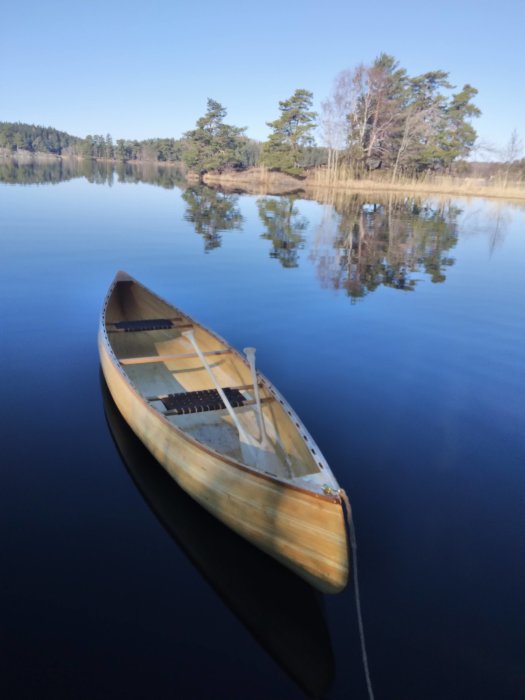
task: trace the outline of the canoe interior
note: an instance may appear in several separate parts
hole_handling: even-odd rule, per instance
[[[271,450],[262,450],[255,460],[246,451],[227,409],[211,410],[181,415],[170,415],[162,401],[156,397],[215,389],[212,380],[188,339],[181,334],[191,328],[220,386],[237,389],[248,404],[234,409],[245,432],[259,440],[260,430],[250,368],[243,358],[224,341],[195,322],[178,309],[170,305],[133,280],[115,281],[105,309],[105,327],[112,350],[137,391],[174,425],[211,450],[275,477],[317,491],[324,485],[337,489],[337,484],[324,459],[292,410],[267,381],[261,378],[259,388],[265,427]],[[142,327],[137,321],[145,321]],[[163,361],[154,361],[161,356]]]

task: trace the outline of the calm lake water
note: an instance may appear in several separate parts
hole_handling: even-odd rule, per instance
[[[366,698],[352,586],[339,596],[322,596],[222,527],[175,486],[122,422],[100,377],[96,340],[101,303],[116,270],[123,269],[240,348],[256,345],[260,369],[274,382],[302,417],[352,501],[357,531],[361,595],[371,677],[377,700],[516,699],[525,697],[525,206],[499,202],[345,195],[323,205],[302,196],[249,196],[184,186],[175,170],[93,168],[90,164],[34,167],[0,164],[2,443],[0,500],[1,540],[1,698],[251,698]]]

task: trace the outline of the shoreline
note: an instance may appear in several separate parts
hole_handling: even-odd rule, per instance
[[[238,188],[252,194],[262,194],[262,189],[269,193],[281,194],[303,191],[309,194],[316,192],[323,192],[325,198],[327,193],[332,192],[339,194],[371,192],[451,196],[470,197],[478,197],[516,201],[525,201],[525,183],[510,183],[505,185],[501,183],[485,184],[476,178],[435,176],[432,181],[420,180],[398,180],[394,183],[378,179],[348,180],[327,179],[323,171],[316,171],[309,173],[302,179],[275,172],[266,171],[258,167],[239,173],[208,173],[202,178],[205,184]]]
[[[190,183],[202,182],[206,185],[258,195],[283,195],[303,192],[309,196],[314,196],[314,193],[322,193],[322,199],[326,200],[327,194],[332,193],[339,195],[343,193],[405,193],[413,195],[435,195],[453,197],[477,197],[518,202],[525,202],[525,182],[514,182],[505,183],[498,181],[491,182],[478,178],[436,175],[419,179],[399,179],[394,182],[379,178],[355,179],[336,178],[324,169],[318,169],[307,172],[304,177],[296,177],[261,167],[253,167],[243,171],[211,172],[206,174],[201,178],[197,175],[185,172],[185,166],[179,161],[130,160],[126,161],[102,158],[90,159],[75,155],[61,155],[21,151],[14,154],[0,148],[0,161],[14,161],[22,163],[60,161],[80,162],[89,161],[118,165],[130,165],[135,167],[154,166],[160,168],[173,168],[181,170],[186,180]]]

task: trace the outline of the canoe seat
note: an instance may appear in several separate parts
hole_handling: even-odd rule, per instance
[[[208,411],[223,410],[225,406],[217,390],[212,389],[170,394],[158,398],[169,412],[170,415],[178,415]],[[232,407],[239,407],[251,402],[242,395],[238,389],[232,388],[223,388],[224,393]]]
[[[116,322],[108,325],[108,331],[113,332],[134,332],[180,328],[182,324],[174,324],[174,321],[182,321],[182,318],[173,319],[167,318],[158,318],[156,319],[147,319]],[[184,324],[189,326],[192,324]]]

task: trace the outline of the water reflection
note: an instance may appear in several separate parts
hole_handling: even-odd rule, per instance
[[[345,291],[352,301],[356,301],[383,286],[402,291],[414,291],[422,278],[438,284],[445,282],[448,268],[454,264],[453,250],[458,241],[460,216],[462,236],[483,234],[487,237],[490,255],[502,244],[512,218],[512,211],[508,203],[480,201],[476,207],[469,205],[466,216],[460,207],[448,200],[381,194],[365,195],[325,190],[307,195],[322,203],[320,218],[311,224],[303,213],[306,193],[296,194],[259,196],[256,200],[258,219],[243,216],[243,197],[239,192],[229,193],[201,185],[188,185],[181,170],[176,166],[156,163],[119,163],[90,160],[62,159],[21,160],[0,158],[0,182],[12,184],[53,184],[81,177],[93,184],[111,186],[115,183],[146,183],[170,189],[178,189],[186,206],[184,219],[193,224],[196,233],[203,238],[205,253],[218,248],[223,244],[221,233],[233,230],[255,231],[271,244],[269,256],[278,260],[283,268],[297,268],[301,263],[301,251],[308,245],[308,259],[314,264],[321,287]]]
[[[151,184],[162,187],[166,189],[183,188],[188,184],[181,169],[176,166],[170,165],[163,165],[156,163],[118,163],[113,166],[119,183],[144,183]]]
[[[489,202],[485,202],[483,206],[472,207],[463,222],[464,226],[462,232],[463,237],[469,236],[483,234],[488,238],[489,246],[489,255],[492,256],[495,251],[503,245],[507,230],[512,220],[512,211],[507,202],[498,200]]]
[[[405,291],[413,291],[418,283],[420,274],[425,273],[434,284],[446,281],[446,269],[455,263],[450,253],[458,241],[458,218],[462,210],[449,202],[432,203],[409,197],[367,200],[360,195],[349,195],[339,198],[327,209],[320,225],[309,257],[316,265],[317,273],[323,287],[345,289],[348,295],[356,300],[383,286]]]
[[[232,532],[209,514],[179,488],[133,433],[120,414],[110,395],[102,374],[100,378],[104,409],[110,431],[126,468],[145,500],[168,532],[232,611],[249,630],[263,647],[299,685],[308,696],[318,698],[324,695],[332,683],[335,669],[330,637],[321,606],[321,596],[303,581]]]
[[[187,205],[185,220],[193,223],[196,233],[203,236],[205,253],[221,246],[221,232],[242,228],[243,218],[239,206],[239,194],[229,194],[200,185],[195,185],[186,189],[181,196]]]
[[[0,182],[11,184],[55,184],[82,176],[80,172],[76,161],[67,161],[59,159],[50,158],[49,160],[41,161],[19,161],[15,159],[0,159]]]
[[[183,187],[187,184],[183,174],[177,167],[152,163],[118,163],[99,161],[88,159],[61,159],[57,158],[41,159],[22,159],[10,158],[0,160],[0,181],[9,184],[56,184],[76,178],[85,178],[89,183],[112,186],[115,182],[126,183],[147,183],[170,189],[177,187]]]
[[[301,215],[296,204],[298,195],[290,195],[277,197],[262,197],[257,200],[258,213],[261,221],[266,230],[261,237],[272,242],[272,248],[269,256],[278,259],[283,267],[288,268],[298,267],[299,261],[298,254],[304,243],[303,233],[308,226],[308,220]]]

